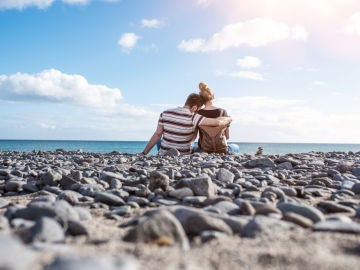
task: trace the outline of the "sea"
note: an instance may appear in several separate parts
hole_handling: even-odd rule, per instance
[[[117,151],[123,153],[133,154],[142,152],[148,142],[144,141],[93,141],[71,140],[0,140],[0,151],[16,151],[27,152],[43,150],[44,151],[54,151],[57,149],[62,149],[68,151],[76,151],[100,153],[109,153],[113,151]],[[355,153],[360,151],[360,144],[341,144],[319,143],[274,143],[252,142],[230,142],[238,145],[240,150],[239,153],[254,154],[260,145],[263,149],[263,154],[277,154],[300,153],[305,153],[313,151],[328,152],[347,152],[351,151]],[[157,154],[156,145],[150,152],[149,154]]]

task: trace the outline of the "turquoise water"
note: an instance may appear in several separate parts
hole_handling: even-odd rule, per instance
[[[30,151],[34,150],[53,151],[57,149],[63,149],[68,151],[73,150],[78,150],[80,149],[85,152],[108,153],[114,151],[118,151],[124,153],[137,153],[142,152],[147,142],[139,141],[82,141],[74,140],[76,141],[66,140],[0,140],[0,151],[8,150],[17,151]],[[154,148],[151,152],[156,153]]]
[[[146,145],[147,141],[91,141],[45,140],[0,140],[0,151],[23,151],[28,152],[34,150],[53,151],[60,148],[66,150],[78,150],[80,149],[85,152],[108,153],[114,151],[118,151],[124,153],[128,153],[132,154],[141,152]],[[323,151],[321,152],[338,151],[346,152],[350,151],[355,152],[360,152],[360,144],[327,144],[305,143],[252,143],[234,142],[240,147],[240,153],[245,153],[252,154],[256,152],[258,146],[262,146],[264,150],[263,154],[276,154],[299,153],[314,151]],[[156,147],[155,146],[149,154],[156,154]]]

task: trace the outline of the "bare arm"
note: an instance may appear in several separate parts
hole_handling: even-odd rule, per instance
[[[216,118],[204,118],[200,123],[200,125],[211,126],[226,126],[230,124],[232,120],[232,118],[230,117],[220,117]]]
[[[163,134],[163,126],[159,124],[158,125],[156,131],[154,133],[144,149],[142,153],[146,155],[156,144],[161,138]]]

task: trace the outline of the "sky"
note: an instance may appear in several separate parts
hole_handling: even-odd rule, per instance
[[[215,104],[225,109],[233,118],[230,130],[230,142],[360,143],[360,1],[356,0],[64,0],[0,0],[0,139],[100,140],[148,140],[155,130],[159,114],[166,109],[183,105],[189,93],[198,92],[198,82],[206,82],[215,94]]]

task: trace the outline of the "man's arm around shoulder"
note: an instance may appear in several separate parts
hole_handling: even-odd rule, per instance
[[[231,124],[232,118],[230,117],[219,117],[217,118],[204,118],[200,123],[200,125],[209,126],[227,126]]]

